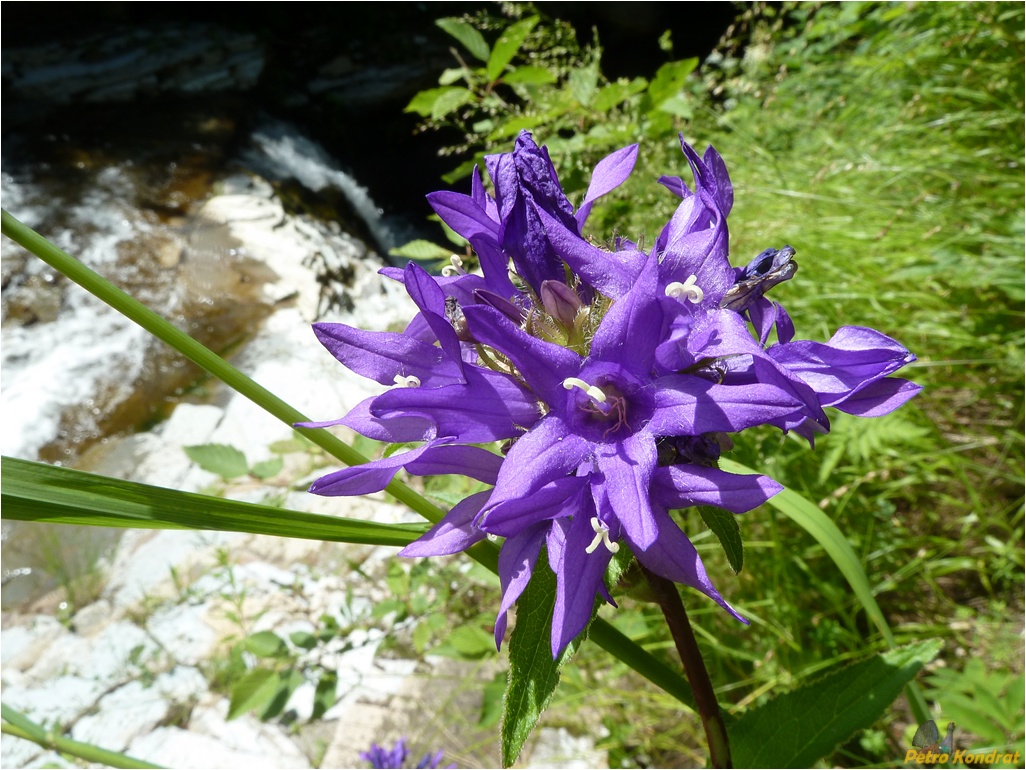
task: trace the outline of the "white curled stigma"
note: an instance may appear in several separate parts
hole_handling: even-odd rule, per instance
[[[393,379],[395,386],[405,388],[413,388],[421,386],[421,380],[417,377],[413,375],[405,376],[398,374]]]
[[[692,274],[683,283],[679,282],[673,282],[667,285],[665,292],[666,296],[675,298],[681,301],[689,301],[696,305],[704,299],[704,291],[696,285],[697,279],[696,275]]]
[[[591,521],[591,525],[596,534],[590,545],[585,549],[587,554],[592,554],[598,547],[600,543],[604,545],[610,553],[614,554],[619,551],[619,544],[610,540],[609,535],[609,528],[596,517],[592,517]]]
[[[590,398],[599,403],[604,403],[607,398],[606,393],[596,386],[590,385],[585,381],[579,378],[573,377],[569,377],[564,380],[562,384],[565,389],[569,391],[576,387],[582,389]]]
[[[452,277],[458,275],[465,275],[468,273],[463,268],[463,262],[461,258],[455,254],[450,255],[450,264],[442,268],[441,274],[445,277]]]

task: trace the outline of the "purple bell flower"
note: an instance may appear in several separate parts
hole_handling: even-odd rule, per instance
[[[681,140],[696,181],[693,192],[680,178],[659,180],[682,199],[648,255],[626,241],[611,253],[586,242],[580,231],[594,201],[626,180],[636,160],[637,146],[627,147],[599,162],[580,208],[575,212],[560,186],[547,153],[524,132],[512,152],[486,159],[496,192],[493,200],[475,171],[470,196],[441,191],[428,197],[441,218],[469,241],[480,256],[481,273],[434,278],[415,265],[382,271],[403,283],[420,312],[403,333],[366,332],[339,324],[316,324],[315,334],[343,365],[392,389],[364,401],[336,422],[380,441],[424,443],[414,449],[326,475],[310,487],[315,494],[352,495],[382,490],[401,468],[414,475],[461,474],[492,486],[459,502],[432,530],[399,552],[405,556],[444,555],[464,550],[489,535],[503,538],[498,563],[502,594],[495,631],[497,646],[505,636],[507,612],[522,595],[544,547],[557,584],[551,643],[554,658],[588,625],[597,596],[614,604],[604,580],[608,563],[624,544],[646,569],[694,588],[746,623],[713,586],[692,543],[669,512],[695,505],[715,505],[736,513],[751,511],[782,488],[766,476],[729,474],[714,467],[730,433],[766,423],[811,438],[830,429],[825,406],[864,416],[887,414],[916,393],[920,386],[889,376],[915,357],[891,338],[868,328],[844,327],[827,343],[796,340],[787,311],[763,294],[795,273],[794,249],[766,250],[743,270],[729,265],[726,218],[733,204],[733,190],[723,159],[710,147],[702,157]],[[502,455],[471,444],[505,441]]]

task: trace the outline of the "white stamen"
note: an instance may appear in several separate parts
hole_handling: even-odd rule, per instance
[[[463,262],[460,257],[453,253],[450,257],[450,265],[444,267],[441,272],[443,276],[448,277],[459,275],[465,275],[466,272],[463,268]]]
[[[704,291],[696,285],[697,277],[694,275],[690,275],[685,282],[673,282],[668,285],[665,290],[666,296],[675,298],[684,301],[689,301],[696,305],[704,299]]]
[[[619,551],[619,544],[611,541],[609,537],[609,528],[596,517],[592,517],[591,521],[591,525],[596,534],[590,545],[585,549],[587,554],[593,553],[598,547],[600,543],[604,544],[608,551],[614,554]]]
[[[562,382],[564,389],[571,390],[575,387],[582,389],[590,398],[599,403],[604,403],[607,397],[604,391],[596,386],[589,385],[586,381],[575,377],[569,377]]]
[[[405,376],[398,374],[393,379],[394,384],[399,387],[410,388],[419,387],[421,384],[421,380],[417,377],[413,375]]]

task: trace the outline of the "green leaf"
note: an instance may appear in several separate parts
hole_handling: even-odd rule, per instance
[[[558,79],[556,74],[543,67],[537,66],[523,66],[515,69],[501,78],[502,82],[509,85],[539,85],[555,83]]]
[[[435,112],[435,105],[441,99],[457,99],[451,94],[460,94],[472,96],[466,88],[451,86],[438,88],[427,89],[416,94],[404,109],[405,112],[414,112],[425,118],[433,116]]]
[[[493,635],[475,625],[466,624],[456,627],[439,646],[431,650],[435,654],[469,660],[478,660],[497,654]]]
[[[225,479],[230,479],[245,475],[248,471],[248,463],[244,454],[234,447],[222,444],[208,444],[183,447],[187,456],[204,470],[215,474]]]
[[[269,658],[287,656],[288,648],[284,640],[271,631],[261,631],[253,634],[245,638],[242,642],[243,649],[259,657]]]
[[[314,697],[314,704],[312,712],[311,719],[319,719],[323,717],[324,713],[334,705],[337,700],[337,690],[338,680],[336,672],[332,671],[325,671],[321,676],[316,687]]]
[[[448,260],[452,253],[451,249],[444,248],[426,240],[418,239],[409,242],[401,246],[389,250],[389,255],[422,261]]]
[[[310,650],[316,647],[318,641],[316,636],[308,632],[302,631],[291,632],[289,636],[291,643],[301,649]]]
[[[519,49],[528,35],[538,23],[540,16],[531,16],[515,23],[502,32],[487,60],[486,69],[486,75],[490,83],[497,80]]]
[[[723,547],[731,567],[736,574],[741,572],[743,565],[744,552],[741,534],[735,515],[725,510],[709,506],[699,506],[700,515],[706,524],[715,534]]]
[[[282,713],[292,694],[305,680],[301,672],[295,669],[288,669],[277,673],[277,685],[271,699],[259,714],[260,719],[265,721],[273,718]]]
[[[433,119],[437,120],[451,113],[460,107],[474,100],[475,96],[470,90],[464,88],[455,87],[446,89],[446,93],[439,94],[433,103],[430,114]]]
[[[677,96],[683,88],[688,76],[698,65],[697,57],[673,62],[669,62],[661,66],[649,85],[648,92],[654,106],[659,109],[662,104],[672,97]]]
[[[249,471],[251,475],[259,479],[268,479],[280,473],[283,467],[283,461],[281,457],[276,457],[268,460],[256,463],[251,467]]]
[[[885,713],[888,707],[925,664],[937,656],[942,646],[942,640],[926,640],[877,655],[870,659],[830,673],[819,679],[773,699],[747,712],[735,723],[728,725],[734,762],[736,767],[811,767],[857,731],[868,728]]]
[[[457,40],[474,56],[482,62],[489,61],[489,47],[480,31],[467,22],[454,18],[442,18],[436,20],[435,24]]]
[[[544,565],[546,558],[542,555],[529,583],[517,603],[516,626],[509,643],[509,677],[504,700],[504,716],[501,730],[503,767],[511,767],[516,761],[526,741],[553,695],[559,680],[559,671],[571,658],[587,634],[586,630],[564,649],[557,660],[553,660],[551,649],[551,629],[556,589],[555,575]]]
[[[275,697],[279,687],[279,676],[273,669],[258,668],[251,671],[233,686],[232,690],[227,718],[231,720],[251,710],[266,708]]]
[[[609,84],[598,90],[592,104],[593,109],[600,112],[607,112],[617,105],[625,101],[632,96],[645,90],[649,83],[645,78],[639,77],[628,82],[620,81]]]
[[[5,457],[1,464],[3,517],[15,520],[128,528],[173,529],[186,528],[211,531],[232,531],[316,540],[401,546],[410,543],[428,529],[423,525],[383,524],[301,512],[155,487],[46,464]]]
[[[599,72],[596,64],[576,69],[568,77],[566,86],[571,98],[586,108],[591,105],[596,95]]]

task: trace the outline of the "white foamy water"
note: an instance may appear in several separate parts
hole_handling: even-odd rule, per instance
[[[68,280],[61,290],[61,308],[56,320],[19,326],[9,323],[2,329],[2,367],[0,371],[0,451],[6,455],[36,460],[38,451],[57,436],[62,414],[70,405],[89,405],[96,393],[97,383],[105,379],[126,390],[140,373],[148,334]],[[5,172],[2,182],[3,207],[29,226],[46,231],[51,240],[73,256],[102,272],[104,266],[116,257],[116,244],[150,230],[151,226],[126,204],[126,186],[130,184],[121,168],[111,167],[98,174],[88,192],[77,199],[59,198],[35,188],[30,180],[16,179]],[[30,257],[25,268],[26,274],[52,277],[52,270],[35,257]],[[21,247],[4,237],[2,247],[5,257],[20,251]]]
[[[327,187],[334,187],[342,193],[365,223],[380,249],[386,252],[402,243],[366,189],[340,167],[321,145],[300,134],[295,127],[281,121],[266,121],[260,125],[253,135],[254,148],[243,153],[246,163],[270,179],[293,178],[309,189],[319,191]]]

